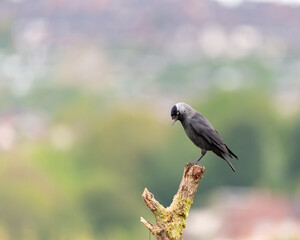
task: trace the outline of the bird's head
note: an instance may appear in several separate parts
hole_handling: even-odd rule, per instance
[[[182,102],[176,104],[172,107],[171,112],[172,122],[172,126],[174,125],[177,120],[183,120],[186,114],[190,108],[190,106]]]

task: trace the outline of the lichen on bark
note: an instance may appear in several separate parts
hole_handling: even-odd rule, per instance
[[[186,163],[182,179],[178,190],[172,201],[171,205],[167,208],[165,208],[155,199],[153,194],[149,192],[146,187],[143,193],[142,197],[146,204],[154,214],[156,221],[156,226],[154,226],[150,223],[145,220],[146,219],[141,218],[141,222],[147,227],[158,240],[178,240],[182,239],[183,230],[186,226],[185,220],[187,219],[190,208],[193,203],[193,199],[200,181],[202,179],[205,167],[196,165],[190,166]]]

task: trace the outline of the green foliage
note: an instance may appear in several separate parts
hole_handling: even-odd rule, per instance
[[[12,27],[11,25],[12,25],[11,17],[8,15],[3,17],[2,17],[0,25],[0,49],[3,50],[10,50],[12,47],[12,35],[11,31]]]
[[[21,138],[12,151],[0,155],[0,223],[9,239],[140,239],[145,230],[138,220],[140,215],[149,215],[140,196],[146,185],[164,206],[169,205],[178,187],[184,164],[199,158],[200,152],[188,139],[179,123],[171,127],[169,118],[163,118],[161,110],[157,110],[159,103],[130,100],[125,104],[120,101],[108,101],[105,95],[93,94],[77,88],[35,88],[30,94],[16,99],[6,92],[7,97],[1,99],[1,106],[6,105],[5,99],[12,99],[8,108],[33,109],[47,119],[46,131],[37,139]],[[231,160],[238,172],[234,174],[224,161],[209,152],[201,162],[206,168],[205,176],[198,188],[202,195],[223,185],[265,187],[275,191],[295,191],[300,189],[299,168],[299,149],[296,144],[300,141],[299,118],[283,118],[275,108],[272,95],[257,89],[252,89],[224,92],[213,88],[209,97],[205,101],[196,97],[188,103],[205,115],[224,139],[228,146],[238,155],[240,160]],[[53,137],[60,128],[69,133],[72,139],[70,146],[66,148],[60,146],[61,142],[65,144],[64,134]],[[200,198],[197,193],[194,200],[196,206],[200,204]]]

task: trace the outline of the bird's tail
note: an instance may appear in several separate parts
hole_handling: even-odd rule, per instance
[[[234,167],[230,161],[231,160],[229,160],[225,157],[223,157],[225,160],[229,165],[234,172],[236,172],[235,168]]]
[[[238,157],[228,148],[226,144],[225,144],[227,151],[228,149],[229,155],[232,159],[232,155],[233,156],[238,160]]]

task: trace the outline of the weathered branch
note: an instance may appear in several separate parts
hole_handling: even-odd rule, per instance
[[[146,187],[142,195],[143,200],[146,202],[147,207],[151,210],[155,217],[156,221],[156,226],[154,226],[143,218],[141,216],[141,221],[150,231],[156,238],[158,240],[178,240],[182,239],[183,230],[186,225],[185,221],[188,215],[189,210],[193,202],[193,199],[200,181],[202,179],[205,168],[204,166],[192,165],[185,164],[183,175],[179,188],[176,194],[173,199],[173,201],[169,207],[165,208],[155,199],[153,194],[149,192]]]

